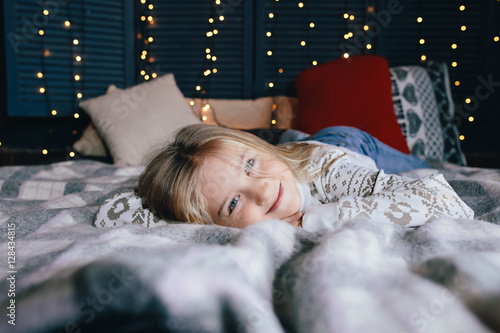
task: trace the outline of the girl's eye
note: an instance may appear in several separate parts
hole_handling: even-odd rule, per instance
[[[238,196],[234,198],[233,198],[230,203],[228,208],[229,212],[229,214],[231,214],[235,207],[238,202],[239,198],[239,196]]]
[[[247,175],[249,175],[254,163],[254,159],[250,159],[246,162],[245,167],[245,171]]]

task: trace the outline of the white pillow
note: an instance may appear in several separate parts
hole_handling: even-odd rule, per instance
[[[146,162],[145,159],[152,150],[172,139],[174,132],[187,125],[194,124],[202,122],[192,112],[186,103],[183,94],[178,88],[173,74],[168,74],[126,89],[119,89],[104,95],[84,101],[79,104],[89,115],[105,142],[116,165],[140,165]]]

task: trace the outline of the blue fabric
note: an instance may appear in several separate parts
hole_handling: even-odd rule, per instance
[[[334,126],[323,129],[312,135],[296,130],[291,130],[285,131],[280,139],[280,143],[284,143],[296,141],[304,141],[313,140],[341,147],[345,147],[358,153],[371,157],[375,162],[378,168],[383,170],[387,173],[398,173],[420,168],[429,168],[428,164],[417,156],[409,154],[405,154],[383,143],[369,134],[363,131],[353,127],[341,126]]]

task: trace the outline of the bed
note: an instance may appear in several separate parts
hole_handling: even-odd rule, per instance
[[[417,169],[403,174],[415,178],[440,172],[460,196],[475,212],[475,219],[440,218],[417,228],[409,228],[377,220],[355,219],[342,222],[335,231],[312,233],[279,221],[263,221],[242,230],[212,225],[192,225],[158,219],[132,202],[138,176],[145,165],[126,161],[142,161],[143,156],[126,155],[142,151],[133,145],[124,150],[113,137],[122,129],[103,131],[98,117],[91,117],[108,147],[103,148],[121,163],[112,164],[84,158],[44,165],[0,167],[0,238],[4,251],[0,259],[2,269],[0,301],[4,314],[0,324],[0,332],[468,332],[500,332],[500,170],[470,167],[429,156],[430,169]],[[259,102],[275,111],[276,99],[249,102],[254,109]],[[213,101],[212,107],[222,109],[225,101]],[[269,138],[276,130],[257,131]],[[114,91],[110,103],[122,92]],[[268,122],[273,114],[263,112]],[[185,103],[188,108],[195,99],[189,99]],[[115,112],[107,117],[118,116],[125,113]],[[128,200],[115,200],[125,194]],[[124,123],[132,116],[121,119]]]

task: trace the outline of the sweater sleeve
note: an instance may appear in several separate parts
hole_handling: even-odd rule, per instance
[[[417,180],[392,174],[385,174],[383,170],[374,170],[355,165],[345,156],[337,156],[325,171],[309,184],[311,195],[324,204],[331,204],[333,210],[339,213],[338,219],[348,219],[359,217],[389,221],[397,224],[409,226],[417,226],[436,218],[444,216],[459,218],[473,218],[474,214],[471,208],[466,205],[447,182],[441,174],[428,176]],[[328,165],[331,161],[332,156],[319,149],[319,154],[314,154],[312,163],[318,167]]]

